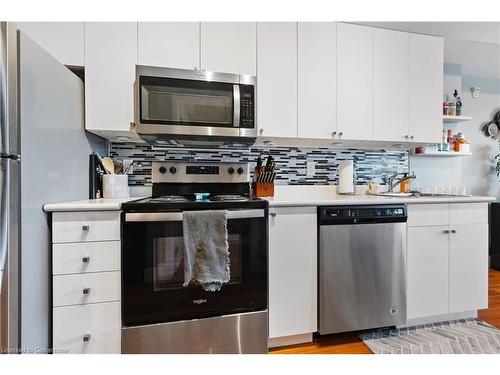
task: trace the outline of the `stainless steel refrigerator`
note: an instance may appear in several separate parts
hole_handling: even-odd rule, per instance
[[[1,352],[44,353],[50,346],[51,337],[50,248],[50,219],[43,211],[43,205],[47,203],[86,199],[88,195],[88,158],[91,148],[84,130],[84,86],[82,81],[61,63],[16,28],[14,23],[0,22],[0,51],[1,55],[0,78],[0,152],[0,198],[1,219],[0,224],[0,348]]]

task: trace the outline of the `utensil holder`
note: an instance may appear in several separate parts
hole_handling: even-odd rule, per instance
[[[104,174],[103,177],[103,198],[109,198],[113,199],[120,198],[129,198],[128,175],[124,174]]]

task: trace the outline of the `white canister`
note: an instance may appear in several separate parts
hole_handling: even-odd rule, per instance
[[[113,198],[111,199],[120,198],[129,198],[128,175],[126,174],[104,174],[103,177],[103,198]]]

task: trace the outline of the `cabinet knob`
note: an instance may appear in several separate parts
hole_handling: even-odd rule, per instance
[[[409,135],[405,135],[404,137],[405,139],[409,139]]]
[[[87,342],[90,341],[91,335],[89,334],[85,334],[83,337],[83,342]]]
[[[455,234],[457,232],[455,231],[457,230],[453,229],[452,228],[451,233]]]
[[[332,132],[332,137],[334,138],[336,136],[337,132],[335,131]]]
[[[89,225],[83,225],[82,227],[82,231],[89,231]]]
[[[262,129],[259,129],[259,135],[262,135],[264,130],[265,129],[260,128]]]
[[[271,212],[270,215],[272,217],[276,217],[276,213],[275,212]]]
[[[83,293],[84,295],[88,295],[90,292],[90,288],[88,287],[83,289]]]
[[[411,135],[410,138],[411,139],[413,140],[414,139],[414,135]]]
[[[446,229],[447,230],[443,230],[443,233],[448,234],[451,232],[450,230]]]
[[[338,135],[340,139],[341,136],[342,138],[343,132],[339,132]]]
[[[85,263],[89,263],[90,260],[90,256],[86,256],[82,258],[82,262]]]

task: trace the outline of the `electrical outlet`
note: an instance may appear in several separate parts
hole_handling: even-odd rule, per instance
[[[313,176],[315,174],[315,170],[316,162],[311,161],[307,161],[306,166],[307,172],[307,176]]]
[[[133,163],[133,160],[131,159],[124,159],[123,161],[122,159],[123,166],[123,170],[127,170],[128,166]],[[132,174],[133,172],[133,166],[130,166],[130,168],[127,173],[128,174]]]
[[[478,98],[480,93],[480,88],[478,87],[471,87],[472,98]]]

